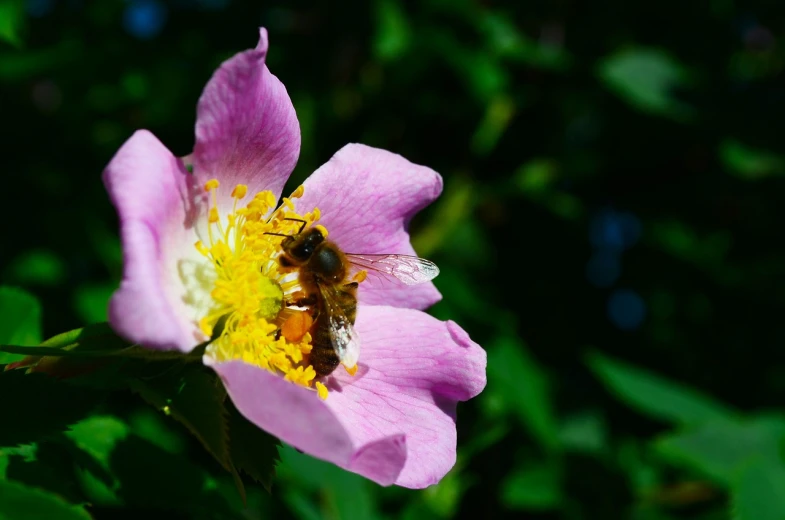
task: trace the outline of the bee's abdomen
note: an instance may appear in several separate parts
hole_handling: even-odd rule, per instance
[[[322,315],[314,324],[312,331],[312,349],[310,355],[310,362],[318,376],[326,376],[333,372],[340,362],[340,361],[332,345],[332,341],[330,337],[328,323],[325,315]]]

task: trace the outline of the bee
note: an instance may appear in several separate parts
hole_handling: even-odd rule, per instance
[[[282,252],[278,259],[281,267],[299,270],[299,281],[305,296],[287,303],[288,306],[311,307],[315,315],[310,330],[312,341],[310,362],[318,376],[330,375],[340,363],[349,369],[355,368],[359,356],[359,338],[354,326],[356,317],[358,281],[351,277],[352,267],[377,273],[384,277],[408,285],[424,283],[433,279],[440,273],[438,267],[430,261],[409,255],[389,254],[373,255],[345,253],[334,243],[326,239],[319,226],[303,231],[304,223],[298,233],[284,238],[281,244]]]

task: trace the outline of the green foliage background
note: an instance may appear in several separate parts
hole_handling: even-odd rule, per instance
[[[773,2],[718,0],[702,2],[543,1],[401,0],[322,2],[0,0],[0,85],[3,231],[0,253],[0,344],[34,345],[56,333],[106,320],[106,301],[118,282],[122,261],[113,212],[100,181],[100,172],[122,142],[137,128],[149,128],[179,156],[191,151],[196,100],[215,66],[234,53],[255,45],[258,25],[270,30],[269,66],[288,88],[302,126],[303,146],[292,187],[349,141],[387,148],[443,173],[446,193],[411,224],[416,249],[443,268],[436,284],[445,295],[432,314],[458,321],[488,352],[488,387],[480,397],[459,407],[459,463],[440,484],[423,491],[383,488],[284,446],[271,492],[251,484],[245,506],[228,474],[181,423],[145,404],[139,395],[156,404],[155,389],[104,393],[14,371],[0,375],[0,518],[181,518],[423,519],[446,518],[785,520],[785,348],[785,254],[780,244],[785,220],[785,47],[785,9]],[[0,353],[0,365],[20,358]]]

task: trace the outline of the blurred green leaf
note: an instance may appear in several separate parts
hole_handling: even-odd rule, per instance
[[[740,471],[733,484],[732,491],[732,508],[735,520],[785,520],[785,468],[781,459],[772,459],[762,456],[758,456],[749,461]]]
[[[564,499],[562,492],[560,470],[558,464],[553,459],[544,463],[526,465],[517,469],[505,478],[503,483],[501,500],[506,506],[513,509],[536,510],[550,510],[558,508],[562,503]]]
[[[21,36],[25,19],[24,16],[24,0],[0,0],[0,40],[4,40],[17,47],[21,47],[22,41]]]
[[[228,406],[229,441],[231,452],[231,458],[235,468],[243,471],[270,491],[275,475],[275,466],[280,459],[278,453],[280,441],[249,421],[238,412],[231,402]]]
[[[202,444],[213,457],[228,471],[231,467],[231,460],[229,451],[227,413],[224,403],[226,396],[225,390],[213,371],[198,363],[179,367],[175,366],[158,376],[150,379],[135,379],[131,381],[131,388],[150,404],[184,425]]]
[[[38,344],[41,340],[41,306],[35,297],[23,290],[11,287],[0,286],[0,345],[9,344],[26,346]],[[25,356],[0,352],[0,364],[6,364],[21,360]]]
[[[554,411],[546,374],[531,356],[523,342],[511,337],[501,337],[488,347],[488,387],[499,394],[506,404],[506,408],[512,410],[535,439],[546,449],[555,450],[559,448],[558,439],[558,426]]]
[[[742,179],[752,181],[774,176],[781,176],[785,171],[785,157],[772,152],[751,148],[735,140],[725,140],[720,147],[720,157],[726,169],[731,173]]]
[[[60,520],[90,520],[90,515],[81,507],[72,506],[57,496],[37,489],[24,486],[18,483],[0,479],[0,519],[7,520],[41,520],[45,519]]]
[[[89,323],[103,322],[107,321],[107,312],[109,299],[116,288],[115,283],[109,284],[99,284],[83,285],[77,288],[74,294],[74,306],[77,313],[84,322]]]
[[[602,454],[607,448],[607,427],[601,414],[596,411],[587,411],[568,416],[562,421],[559,433],[559,440],[564,449],[576,452],[598,455]]]
[[[693,424],[705,421],[732,421],[737,413],[722,404],[678,383],[664,379],[649,372],[594,352],[587,357],[588,365],[605,386],[618,398],[641,413],[663,421],[687,424]]]
[[[376,0],[376,13],[377,27],[374,48],[377,58],[383,61],[389,61],[400,57],[405,54],[411,44],[411,35],[408,21],[401,3],[390,0]]]
[[[431,517],[436,516],[442,518],[450,518],[454,517],[459,508],[461,498],[466,489],[467,485],[461,478],[460,468],[455,467],[437,484],[426,489],[423,495],[423,501],[427,506],[431,513]]]
[[[675,99],[672,91],[678,87],[684,87],[689,83],[686,68],[664,51],[640,47],[631,47],[617,52],[603,59],[598,66],[599,77],[608,87],[632,105],[642,110],[660,115],[665,115],[681,119],[689,118],[695,113],[693,108]]]
[[[484,156],[492,152],[507,128],[515,113],[516,107],[514,101],[509,96],[503,95],[499,95],[490,100],[486,108],[485,115],[478,126],[472,138],[471,145],[473,153],[480,156]]]
[[[510,16],[485,9],[478,21],[479,28],[485,33],[491,50],[497,55],[538,68],[561,71],[568,69],[572,61],[571,56],[562,45],[560,41],[548,41],[543,38],[538,41],[533,40],[524,34],[513,24]],[[558,32],[559,28],[555,27],[553,32]]]
[[[725,486],[732,485],[737,474],[752,457],[762,456],[777,464],[782,465],[781,448],[785,433],[785,418],[778,416],[763,416],[752,419],[736,421],[721,420],[711,421],[674,433],[663,436],[654,443],[655,453],[674,464],[695,470],[712,478]]]
[[[343,520],[374,520],[380,518],[372,492],[374,484],[360,476],[343,470],[334,465],[303,454],[288,446],[282,446],[279,450],[281,462],[278,467],[278,476],[288,484],[285,489],[300,488],[311,493],[318,491],[321,514],[321,518],[339,518]],[[313,508],[305,507],[302,498],[302,493],[287,493],[284,498],[302,514],[304,518],[312,518]],[[311,502],[316,501],[311,497]]]
[[[53,252],[45,250],[34,250],[21,253],[11,261],[5,271],[4,276],[13,283],[28,285],[53,286],[63,282],[66,275],[66,267],[63,261]]]
[[[0,433],[0,446],[13,446],[19,444],[27,444],[67,429],[67,427],[83,418],[103,400],[104,395],[61,382],[45,375],[35,374],[26,375],[20,371],[8,371],[0,373],[0,395],[7,397],[3,400],[2,411],[5,418]]]

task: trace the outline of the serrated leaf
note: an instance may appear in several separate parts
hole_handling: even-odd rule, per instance
[[[497,343],[488,348],[488,389],[499,395],[505,404],[505,408],[513,410],[535,438],[546,448],[552,450],[558,448],[558,426],[552,404],[549,385],[546,374],[531,356],[521,342],[513,338],[501,338]]]
[[[13,446],[19,444],[27,444],[63,431],[70,425],[83,418],[104,399],[104,395],[87,389],[73,386],[44,375],[36,374],[26,375],[20,371],[0,372],[0,395],[5,396],[2,409],[3,425],[0,429],[0,446]]]
[[[275,474],[275,466],[280,460],[278,453],[280,441],[255,425],[242,416],[230,402],[228,407],[229,439],[233,466],[247,474],[257,482],[261,483],[269,493]]]
[[[226,394],[215,373],[200,364],[191,364],[173,368],[154,378],[145,380],[137,379],[131,381],[131,388],[149,403],[184,425],[203,445],[225,469],[231,470],[231,459],[228,442],[228,432],[227,411],[224,405]]]
[[[758,456],[781,462],[780,450],[781,441],[785,436],[785,418],[777,416],[762,416],[753,419],[734,422],[724,421],[711,421],[659,438],[654,444],[655,452],[673,464],[694,470],[704,474],[725,486],[730,486],[739,471],[751,458]]]
[[[785,467],[782,460],[758,456],[749,461],[740,471],[734,482],[732,489],[732,508],[735,520],[785,520]]]
[[[22,520],[45,519],[70,520],[90,520],[90,515],[81,507],[72,506],[54,494],[49,493],[14,482],[6,480],[0,480],[0,520]]]
[[[41,341],[41,306],[34,296],[20,289],[2,286],[0,290],[0,344],[13,344],[22,346],[35,345]],[[22,359],[24,355],[11,354],[0,352],[0,364],[7,364]]]
[[[605,386],[619,399],[639,412],[662,421],[684,424],[693,424],[705,421],[732,421],[738,416],[735,411],[716,401],[676,382],[668,380],[636,367],[610,358],[598,353],[593,353],[587,358],[588,365]]]

